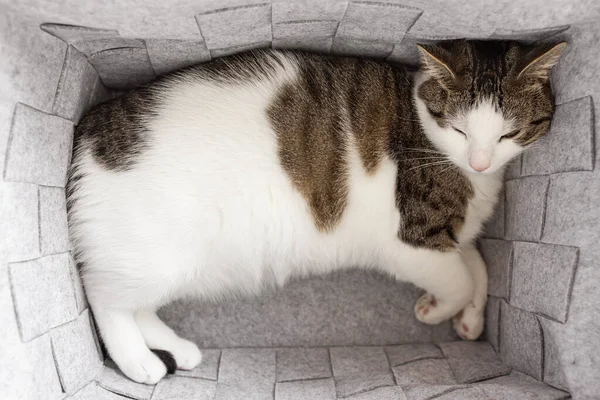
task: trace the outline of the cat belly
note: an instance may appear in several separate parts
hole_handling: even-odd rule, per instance
[[[263,126],[237,139],[237,150],[219,148],[223,141],[206,141],[195,146],[195,153],[160,162],[150,155],[134,170],[116,173],[103,170],[88,157],[86,174],[90,182],[82,187],[80,195],[90,201],[73,214],[80,223],[73,226],[80,247],[85,250],[82,258],[86,266],[84,278],[91,296],[100,296],[102,304],[113,301],[136,308],[161,305],[178,297],[189,296],[216,298],[231,292],[256,293],[266,285],[281,285],[292,276],[329,272],[338,268],[377,266],[387,242],[395,241],[399,220],[393,197],[396,168],[392,161],[385,161],[374,175],[367,176],[358,159],[350,163],[350,187],[347,207],[337,226],[330,233],[318,230],[306,201],[294,187],[280,164],[269,126]],[[219,137],[225,132],[215,132]]]
[[[159,171],[146,169],[117,174],[104,171],[96,171],[93,185],[86,186],[86,198],[96,200],[84,208],[77,218],[82,222],[73,230],[79,237],[79,247],[84,249],[85,281],[91,296],[100,296],[103,304],[113,301],[133,307],[157,306],[176,298],[190,295],[205,298],[217,298],[231,292],[256,293],[268,284],[282,285],[290,276],[329,272],[342,267],[375,265],[382,246],[380,223],[389,225],[390,237],[392,229],[389,216],[383,214],[380,206],[365,207],[366,197],[350,196],[349,206],[338,226],[333,232],[322,232],[317,229],[305,200],[292,186],[284,171],[278,166],[276,152],[262,154],[263,164],[243,167],[238,157],[239,169],[221,171],[207,168],[216,160],[210,158],[211,150],[200,154],[207,164],[206,169],[175,180],[157,178]],[[376,193],[370,191],[370,200],[376,200]]]

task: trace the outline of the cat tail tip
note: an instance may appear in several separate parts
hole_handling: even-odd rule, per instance
[[[164,350],[156,349],[149,349],[165,364],[167,371],[167,373],[171,374],[175,373],[175,372],[177,368],[177,364],[173,354],[168,351]]]

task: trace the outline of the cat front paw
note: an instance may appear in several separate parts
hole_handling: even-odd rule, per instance
[[[168,349],[173,355],[177,364],[177,369],[184,370],[191,370],[200,364],[202,360],[201,352],[196,344],[190,341],[180,338],[175,342],[170,344]]]
[[[417,319],[422,322],[428,324],[436,324],[442,321],[437,321],[438,317],[437,306],[437,302],[436,298],[432,294],[426,293],[419,298],[416,303],[414,308]]]
[[[154,354],[148,350],[148,351],[141,354],[131,355],[127,355],[123,357],[118,361],[115,360],[120,369],[127,377],[136,382],[151,385],[158,383],[166,374],[167,370],[165,364]]]
[[[453,326],[458,335],[465,340],[476,340],[483,332],[485,322],[483,310],[479,310],[473,303],[470,303],[452,319]]]

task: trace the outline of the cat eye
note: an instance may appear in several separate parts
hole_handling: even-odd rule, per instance
[[[519,129],[517,129],[505,135],[501,136],[501,139],[500,137],[499,142],[503,140],[510,139],[514,138],[515,137],[519,134],[521,130]]]
[[[452,127],[455,131],[463,135],[463,136],[467,137],[466,133],[459,129],[455,127]]]

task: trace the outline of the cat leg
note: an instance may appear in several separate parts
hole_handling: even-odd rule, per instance
[[[201,363],[202,358],[201,353],[196,344],[180,337],[160,319],[154,311],[148,310],[140,310],[135,315],[135,320],[147,346],[152,349],[164,350],[170,352],[175,359],[178,369],[187,370],[191,370]]]
[[[474,245],[468,245],[462,252],[462,258],[469,269],[475,285],[473,299],[466,307],[453,318],[453,327],[461,338],[469,340],[475,340],[480,336],[484,328],[485,320],[484,316],[487,299],[487,295],[488,281],[486,265],[479,252]]]
[[[415,313],[418,320],[428,324],[437,324],[451,318],[464,308],[473,298],[473,279],[459,252],[455,250],[445,252],[411,247],[403,249],[401,253],[396,256],[396,275],[399,279],[408,281],[427,291],[417,302],[415,306]]]
[[[165,364],[148,348],[134,318],[134,311],[111,308],[104,308],[92,305],[95,320],[98,326],[102,340],[111,358],[123,373],[132,380],[139,383],[156,384],[167,372]]]

